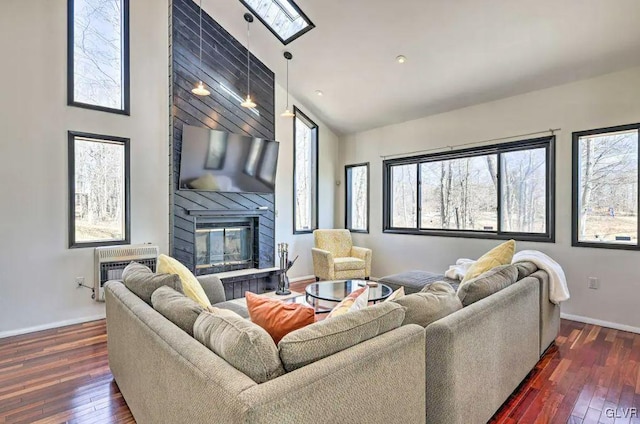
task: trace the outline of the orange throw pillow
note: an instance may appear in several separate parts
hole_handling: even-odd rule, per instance
[[[276,344],[287,334],[293,331],[304,327],[315,322],[315,312],[313,308],[302,304],[284,302],[280,300],[258,295],[247,291],[245,294],[248,311],[251,321],[261,327],[270,334]]]

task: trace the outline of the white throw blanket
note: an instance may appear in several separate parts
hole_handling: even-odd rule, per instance
[[[476,261],[472,259],[462,258],[457,260],[455,265],[451,265],[445,273],[445,277],[452,279],[462,280],[468,270]]]
[[[547,255],[539,251],[533,250],[523,250],[515,254],[511,263],[524,262],[532,262],[540,269],[546,271],[550,278],[549,291],[549,298],[552,303],[558,304],[569,299],[570,295],[565,274],[562,268],[557,262]]]
[[[546,271],[550,278],[549,291],[549,298],[552,303],[558,304],[569,299],[570,295],[567,284],[567,279],[561,266],[549,256],[539,251],[531,250],[523,250],[515,254],[511,263],[524,262],[532,262],[540,269]],[[455,265],[451,265],[444,275],[449,278],[462,280],[468,270],[475,262],[474,260],[463,258],[457,260]]]

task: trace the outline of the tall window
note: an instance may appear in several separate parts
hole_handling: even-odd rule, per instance
[[[640,124],[621,126],[573,133],[573,241],[573,246],[601,247],[627,249],[639,249],[638,205],[639,157],[638,140],[640,129]]]
[[[129,24],[128,20],[129,0],[68,0],[68,105],[76,106],[129,115]]]
[[[298,109],[294,107],[295,116],[294,121],[294,233],[308,233],[318,228],[318,193],[317,189],[318,179],[318,126]]]
[[[89,247],[116,244],[128,244],[130,240],[129,181],[129,139],[91,134],[69,132],[69,243],[70,247]]]
[[[554,241],[553,214],[554,186],[553,179],[555,137],[541,138],[414,157],[386,160],[384,164],[384,232],[432,235],[546,241]]]
[[[354,232],[369,232],[369,163],[364,164],[350,165],[345,166],[346,196],[346,228]]]

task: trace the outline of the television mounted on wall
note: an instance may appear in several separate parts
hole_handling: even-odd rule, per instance
[[[179,180],[179,190],[188,190],[229,192],[274,193],[279,146],[278,142],[271,140],[241,135],[207,128],[184,125],[182,132],[182,141]]]

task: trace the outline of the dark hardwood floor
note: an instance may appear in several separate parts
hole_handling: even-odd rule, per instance
[[[104,320],[4,339],[0,339],[0,423],[134,423],[133,418],[109,371],[107,358],[105,324]],[[640,414],[624,416],[624,408],[640,408],[640,335],[563,320],[560,334],[555,345],[546,353],[537,366],[491,421],[493,423],[623,423],[640,424]],[[301,291],[298,286],[291,286],[294,290]]]

